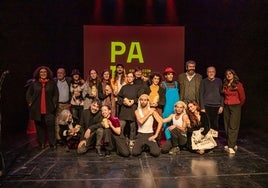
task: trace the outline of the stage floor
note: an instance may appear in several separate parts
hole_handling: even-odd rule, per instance
[[[151,188],[170,187],[193,188],[198,187],[202,188],[221,187],[243,187],[256,188],[268,186],[268,162],[267,133],[262,131],[254,130],[241,130],[238,142],[238,152],[234,155],[229,155],[223,150],[224,138],[222,131],[218,140],[219,146],[215,149],[213,153],[208,153],[201,155],[184,151],[177,155],[162,154],[159,158],[155,158],[144,152],[140,157],[132,157],[125,158],[118,156],[113,152],[111,158],[100,157],[96,155],[95,150],[91,150],[87,153],[83,155],[77,155],[75,151],[66,152],[63,147],[58,147],[55,151],[48,148],[42,150],[38,148],[35,139],[35,134],[27,135],[22,134],[10,136],[3,141],[4,145],[3,153],[5,164],[5,169],[4,173],[1,177],[1,187],[70,187],[80,187],[109,188],[124,187]]]

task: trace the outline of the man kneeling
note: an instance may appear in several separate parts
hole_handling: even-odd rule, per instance
[[[138,132],[137,137],[135,141],[135,144],[132,151],[132,155],[136,156],[141,154],[146,146],[147,148],[148,146],[149,152],[152,156],[157,157],[160,155],[160,148],[157,143],[155,139],[156,139],[161,129],[162,125],[162,119],[154,108],[150,108],[149,100],[149,96],[146,94],[142,94],[139,98],[138,103],[138,107],[136,111],[135,109],[135,114],[138,126]],[[155,119],[158,123],[158,124],[157,128],[154,134],[153,125]]]

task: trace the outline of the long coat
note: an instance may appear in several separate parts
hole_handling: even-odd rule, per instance
[[[140,85],[136,84],[127,84],[123,86],[122,87],[118,95],[118,104],[120,105],[119,118],[120,120],[124,120],[135,121],[136,119],[135,115],[135,111],[137,108],[138,99],[141,94],[142,90]],[[134,100],[134,104],[131,106],[127,106],[123,104],[124,97],[129,99]]]
[[[41,95],[42,87],[41,83],[37,81],[33,81],[27,90],[26,95],[26,100],[29,106],[29,113],[30,119],[38,121],[42,120],[41,119],[40,104],[41,106]],[[50,80],[46,83],[45,87],[46,105],[46,114],[55,114],[56,106],[58,101],[59,95],[58,88],[55,81],[51,80]]]

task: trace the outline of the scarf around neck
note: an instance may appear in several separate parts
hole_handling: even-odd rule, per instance
[[[41,92],[41,99],[40,110],[41,114],[46,114],[46,99],[45,86],[49,80],[47,79],[41,79],[40,77],[39,82],[40,82],[42,87]]]

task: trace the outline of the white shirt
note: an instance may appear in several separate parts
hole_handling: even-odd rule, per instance
[[[172,118],[173,125],[176,125],[181,128],[183,124],[183,117],[184,113],[182,113],[179,117],[179,119],[174,118],[176,117],[175,113]],[[184,136],[186,136],[186,134],[184,133],[180,133]]]
[[[153,133],[153,126],[154,118],[151,114],[149,117],[142,125],[138,123],[138,132],[141,133]],[[141,117],[143,118],[144,116],[142,112],[142,109],[139,108],[138,111]]]

